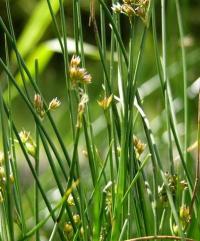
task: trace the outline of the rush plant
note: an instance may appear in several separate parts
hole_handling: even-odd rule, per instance
[[[70,46],[64,1],[43,0],[37,14],[44,12],[40,16],[46,27],[51,21],[56,38],[54,40],[63,63],[61,75],[65,81],[64,100],[60,99],[56,91],[51,100],[47,100],[48,85],[44,90],[40,88],[41,74],[53,53],[45,52],[50,42],[44,44],[36,51],[31,65],[27,56],[28,50],[16,39],[9,0],[5,0],[5,9],[7,13],[7,19],[0,18],[0,28],[5,40],[0,43],[4,53],[0,59],[1,74],[0,87],[0,128],[1,132],[0,161],[0,241],[43,240],[93,241],[152,240],[199,240],[200,235],[199,174],[200,133],[199,128],[200,116],[193,131],[198,129],[194,145],[190,146],[191,135],[189,129],[190,117],[188,111],[188,81],[182,10],[182,1],[150,0],[125,0],[119,1],[91,0],[89,25],[96,42],[96,47],[84,43],[84,25],[82,21],[81,0],[73,0],[73,47]],[[176,31],[177,56],[180,56],[175,64],[170,64],[167,21],[169,17],[173,18]],[[182,137],[179,125],[180,120],[177,115],[173,89],[171,87],[174,73],[178,75],[183,105],[181,121],[184,134]],[[15,104],[16,95],[21,100],[28,113],[33,129],[25,130],[16,119],[16,112],[23,114],[23,110],[16,109]],[[143,73],[148,66],[154,65],[156,74],[153,80],[158,84],[159,98],[154,95],[146,98],[144,84],[148,93],[154,90],[154,82],[146,80]],[[92,94],[98,74],[102,76],[102,96],[92,100]],[[152,122],[152,117],[148,110],[148,100],[162,128],[160,135]],[[33,183],[29,182],[29,190],[24,190],[22,185],[25,181],[23,165],[29,170],[30,179]],[[35,45],[41,38],[37,26],[31,24]],[[93,70],[89,64],[88,56],[99,62],[99,70]],[[62,112],[67,128],[59,126],[57,114]],[[195,64],[200,59],[194,60],[194,53],[188,53],[188,62]],[[128,41],[124,41],[122,21],[126,25]],[[153,56],[148,56],[146,45],[150,40]],[[162,113],[155,113],[158,101],[163,108]],[[42,172],[41,168],[43,161],[47,167]],[[193,151],[198,153],[197,157],[189,154]],[[93,114],[98,110],[97,122]],[[102,135],[96,134],[99,129]]]

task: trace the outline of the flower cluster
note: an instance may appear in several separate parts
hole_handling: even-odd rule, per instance
[[[188,183],[184,180],[179,180],[178,176],[176,175],[170,175],[169,172],[166,172],[165,175],[168,184],[168,188],[174,198],[175,198],[177,190],[178,187],[181,190],[187,190],[188,188]],[[163,182],[161,188],[159,185],[158,192],[160,199],[161,203],[165,206],[169,205],[168,204],[168,200],[166,187]]]
[[[80,235],[83,236],[84,231],[82,226],[81,225],[82,222],[81,219],[80,215],[77,213],[73,213],[73,210],[75,206],[74,194],[73,196],[72,192],[79,183],[79,180],[72,184],[71,188],[68,189],[65,195],[67,196],[67,204],[72,211],[72,217],[74,225],[78,228],[80,228]],[[66,238],[66,240],[70,240],[69,241],[73,240],[74,236],[75,235],[73,226],[71,221],[64,221],[63,226],[63,232]]]
[[[32,157],[35,157],[36,151],[36,146],[34,142],[33,141],[33,140],[30,135],[30,132],[28,132],[24,130],[20,132],[19,135],[19,136],[27,151]]]
[[[43,119],[43,118],[45,114],[44,105],[43,107],[43,102],[42,98],[40,94],[35,94],[34,99],[34,106],[36,111],[42,119]]]
[[[121,13],[126,15],[130,18],[132,18],[134,16],[140,17],[145,24],[147,20],[147,15],[149,4],[149,0],[123,0],[123,2],[121,5],[119,2],[115,4],[113,4],[112,9],[114,13]]]
[[[184,204],[184,205],[181,206],[179,211],[179,215],[183,226],[183,228],[190,222],[191,218],[190,212],[190,208]]]
[[[139,157],[143,152],[146,146],[147,145],[143,143],[139,138],[135,137],[134,136],[133,142],[135,151],[136,151],[137,158],[139,158]]]
[[[53,99],[52,100],[49,104],[49,108],[47,109],[52,110],[56,110],[61,104],[61,103],[58,99],[57,97]]]
[[[78,109],[77,122],[76,126],[77,128],[81,128],[82,126],[82,119],[85,109],[87,103],[89,99],[87,94],[83,93],[81,93],[81,97],[80,101],[78,105]]]
[[[87,72],[85,68],[80,67],[80,63],[81,61],[79,56],[77,56],[73,55],[70,63],[69,72],[69,76],[73,86],[75,87],[76,85],[80,83],[83,84],[90,84],[92,79],[91,75]]]
[[[100,107],[101,107],[105,110],[109,108],[113,98],[113,95],[108,96],[110,97],[105,97],[101,100],[97,101]]]
[[[170,175],[167,171],[165,174],[168,184],[168,187],[173,197],[175,197],[177,188],[177,182],[178,178],[177,175]],[[160,186],[158,192],[160,199],[161,203],[163,203],[165,207],[166,206],[168,205],[168,200],[167,191],[165,186],[164,183],[163,183],[161,187]]]
[[[191,219],[190,208],[184,204],[179,208],[179,218],[182,230],[185,231],[185,228],[186,230],[188,224],[190,223]],[[176,234],[177,236],[178,232],[178,225],[174,224],[173,226],[173,230],[174,234]]]
[[[39,94],[35,94],[34,99],[34,106],[36,111],[40,117],[42,119],[43,119],[46,113],[41,95]],[[56,98],[53,98],[50,102],[48,108],[48,110],[56,110],[61,104],[62,103],[58,100],[57,96]]]

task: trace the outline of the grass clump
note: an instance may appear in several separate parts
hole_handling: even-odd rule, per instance
[[[191,164],[189,141],[189,121],[187,87],[187,70],[182,18],[179,0],[173,2],[177,19],[178,33],[180,41],[180,57],[179,65],[182,73],[184,138],[181,137],[178,127],[169,72],[168,59],[167,30],[166,26],[167,16],[167,1],[163,0],[159,4],[152,0],[113,1],[111,5],[102,0],[90,1],[90,23],[91,31],[96,41],[95,52],[101,67],[94,74],[90,72],[85,53],[86,45],[83,39],[83,27],[81,11],[81,1],[73,0],[73,8],[74,52],[70,51],[65,12],[63,1],[59,1],[59,7],[52,6],[51,1],[47,0],[46,10],[50,14],[63,64],[62,68],[65,81],[64,100],[60,101],[56,93],[49,102],[45,96],[48,88],[43,91],[40,87],[40,59],[34,59],[34,68],[32,72],[18,48],[18,43],[15,37],[9,1],[6,1],[8,23],[1,18],[0,27],[4,34],[5,58],[1,57],[0,62],[5,85],[0,85],[0,116],[2,144],[0,155],[0,240],[74,240],[92,241],[149,240],[199,240],[199,200],[198,196],[199,168],[199,155],[197,159],[197,165]],[[158,117],[164,130],[161,136],[153,130],[152,123],[145,110],[146,99],[140,88],[143,77],[144,61],[146,56],[146,43],[151,33],[154,56],[145,62],[155,62],[157,76],[164,118]],[[33,129],[27,132],[15,119],[14,96],[17,95],[24,104],[29,112]],[[22,157],[31,174],[33,182],[27,191],[22,189],[23,177],[19,161]],[[102,96],[94,101],[91,100],[94,82],[100,71],[102,78]],[[64,106],[63,115],[67,124],[67,132],[64,136],[56,117]],[[129,29],[127,47],[123,39],[121,21],[125,14],[125,22]],[[191,148],[199,150],[199,119],[196,145]],[[98,125],[95,124],[93,112],[100,112]],[[158,37],[158,21],[161,21],[161,42]],[[41,167],[44,159],[49,167],[42,171]],[[157,15],[157,9],[161,10],[161,19]],[[108,37],[106,30],[107,26],[110,26]],[[95,134],[99,127],[101,135]],[[163,148],[163,133],[166,140]],[[196,173],[191,172],[191,167],[196,169]],[[99,22],[96,16],[99,10]],[[56,16],[57,8],[60,15]]]

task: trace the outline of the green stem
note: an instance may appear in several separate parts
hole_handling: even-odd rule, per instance
[[[187,162],[188,154],[187,150],[188,146],[188,109],[187,90],[187,73],[186,56],[184,44],[184,35],[182,19],[180,6],[179,1],[180,0],[175,0],[177,15],[179,32],[180,38],[181,47],[181,51],[182,59],[181,57],[182,63],[183,75],[183,79],[184,97],[184,157],[186,164]]]

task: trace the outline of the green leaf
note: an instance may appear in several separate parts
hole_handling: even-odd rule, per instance
[[[47,28],[50,24],[52,20],[51,17],[46,0],[41,0],[38,4],[35,9],[23,31],[17,42],[17,47],[23,58],[25,56],[33,50],[42,37],[45,32]],[[55,14],[58,12],[59,8],[59,1],[52,1],[52,8]]]

